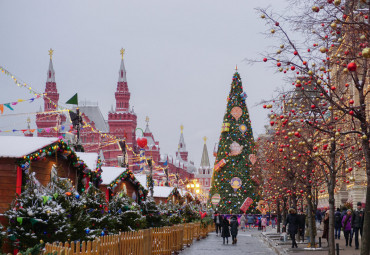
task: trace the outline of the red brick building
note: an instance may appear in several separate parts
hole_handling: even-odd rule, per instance
[[[124,50],[121,50],[121,61],[118,74],[118,79],[115,91],[115,107],[111,109],[105,118],[97,103],[83,103],[79,102],[79,108],[84,124],[80,134],[80,141],[86,152],[97,152],[101,157],[104,165],[109,166],[118,166],[123,155],[120,147],[118,144],[119,139],[125,140],[129,149],[127,152],[129,168],[135,172],[139,171],[140,158],[136,140],[137,116],[130,104],[130,93],[127,81],[124,59]],[[52,57],[52,50],[50,50],[50,59],[46,82],[44,102],[44,110],[40,109],[40,112],[36,117],[37,132],[38,136],[47,137],[57,137],[62,136],[66,139],[72,142],[75,137],[76,131],[71,129],[72,128],[68,112],[62,111],[58,108],[59,98]],[[153,135],[149,128],[149,119],[147,119],[147,126],[143,135],[148,139],[148,144],[145,149],[146,157],[151,157],[155,163],[154,168],[155,172],[163,172],[163,168],[167,168],[171,178],[175,180],[175,174],[179,177],[177,182],[182,182],[179,180],[192,179],[196,170],[194,163],[188,160],[188,156],[182,130],[178,146],[178,150],[175,157],[160,154],[159,142],[155,140]],[[164,174],[156,174],[159,178],[163,178]]]

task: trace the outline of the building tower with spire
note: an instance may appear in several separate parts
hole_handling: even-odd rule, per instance
[[[36,123],[38,130],[38,136],[45,137],[52,137],[59,136],[59,129],[61,124],[66,121],[66,117],[62,114],[58,112],[56,112],[58,107],[59,95],[56,85],[55,76],[55,72],[53,68],[53,64],[52,59],[54,50],[50,49],[49,52],[50,59],[49,66],[47,73],[47,77],[45,90],[44,95],[44,113],[38,113],[36,116]]]
[[[184,126],[182,124],[180,127],[181,131],[180,138],[178,146],[178,151],[176,152],[176,156],[181,158],[182,160],[187,161],[188,161],[188,151],[186,150],[186,146],[184,138],[183,133]]]
[[[129,104],[130,98],[130,94],[127,83],[126,75],[126,71],[124,63],[124,54],[125,50],[121,48],[121,64],[120,66],[117,87],[115,94],[116,106],[113,111],[109,112],[108,116],[109,134],[117,138],[122,139],[126,139],[127,146],[136,149],[136,137],[135,132],[137,125],[137,116]],[[113,149],[111,150],[107,150],[104,155],[107,165],[117,165],[117,157],[123,153],[119,150]],[[129,165],[135,163],[133,151],[129,150],[128,153],[129,161]]]
[[[208,196],[208,195],[210,188],[211,181],[212,175],[212,170],[210,166],[209,156],[206,142],[207,138],[205,137],[203,138],[204,142],[203,150],[202,154],[200,166],[195,175],[196,180],[197,179],[201,186],[202,191],[204,195]]]
[[[145,156],[148,157],[152,158],[154,162],[158,163],[160,160],[160,151],[159,142],[155,140],[154,136],[150,129],[149,128],[149,117],[147,116],[145,120],[147,124],[146,123],[146,128],[143,135],[147,140],[147,145],[145,149]]]

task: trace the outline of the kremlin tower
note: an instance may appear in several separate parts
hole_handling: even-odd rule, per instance
[[[55,72],[53,68],[52,55],[53,57],[53,51],[51,48],[49,51],[50,58],[49,67],[47,73],[47,77],[45,90],[44,95],[44,113],[40,113],[36,115],[36,122],[37,128],[42,132],[38,132],[38,136],[45,137],[59,137],[59,129],[62,123],[66,122],[66,118],[62,113],[56,112],[58,107],[59,95],[56,85],[55,78]]]
[[[121,49],[121,64],[120,66],[117,87],[115,94],[116,105],[115,110],[110,111],[108,115],[109,134],[117,138],[122,139],[126,139],[126,143],[127,147],[131,148],[135,151],[128,150],[129,165],[133,165],[134,161],[134,152],[136,152],[136,137],[135,133],[137,125],[137,116],[133,110],[134,109],[130,109],[130,93],[128,88],[126,75],[126,71],[124,63],[124,49]],[[114,149],[113,147],[118,147],[114,144],[104,153],[104,157],[108,165],[115,165],[118,156],[122,156],[122,151],[118,149]]]
[[[204,143],[200,166],[195,175],[195,177],[201,185],[201,188],[204,194],[208,196],[211,184],[212,172],[212,170],[210,165],[209,156],[206,143],[207,138],[205,136],[204,139]]]

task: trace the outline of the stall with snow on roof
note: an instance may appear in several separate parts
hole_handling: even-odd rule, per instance
[[[140,181],[136,179],[132,171],[126,168],[120,167],[110,167],[102,166],[102,172],[101,176],[102,178],[102,182],[99,188],[106,194],[106,198],[109,202],[110,197],[116,194],[121,192],[126,194],[133,199],[139,203],[146,198],[148,192],[140,182]]]
[[[78,191],[85,191],[89,186],[91,182],[95,187],[99,187],[102,181],[101,177],[102,169],[102,162],[98,153],[97,153],[76,152],[77,158],[78,158],[78,162],[82,164],[85,164],[90,171],[89,173],[86,173],[80,176],[79,177],[78,182],[80,187],[82,188]]]
[[[174,190],[174,187],[162,186],[153,185],[153,197],[155,201],[157,204],[162,203],[167,203],[168,199],[168,198],[173,190]],[[146,190],[148,190],[147,181],[147,175],[143,174],[135,174],[136,179],[143,185]]]
[[[32,172],[41,184],[46,186],[54,175],[65,178],[69,178],[75,186],[78,182],[78,177],[83,174],[92,175],[84,162],[78,160],[74,151],[62,140],[57,138],[35,137],[9,136],[0,136],[0,214],[8,209],[10,204],[17,194],[22,193],[22,187],[26,184],[28,174]]]

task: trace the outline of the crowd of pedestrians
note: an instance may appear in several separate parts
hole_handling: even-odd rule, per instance
[[[266,231],[266,227],[270,225],[275,228],[277,221],[277,217],[272,216],[268,217],[264,215],[242,214],[239,219],[236,215],[226,216],[222,216],[219,212],[215,212],[214,217],[214,221],[216,228],[216,235],[223,237],[223,244],[229,244],[229,237],[231,237],[233,245],[237,243],[238,228],[240,227],[241,231],[246,231],[246,229],[252,229],[257,228],[262,231]],[[334,217],[335,239],[340,239],[342,230],[346,245],[352,247],[352,241],[354,238],[355,249],[359,249],[359,236],[362,236],[364,217],[364,211],[362,208],[362,203],[358,201],[356,210],[341,208],[343,209],[337,208]],[[310,244],[310,238],[308,226],[308,220],[305,214],[301,212],[297,212],[294,208],[290,208],[285,222],[283,222],[282,231],[285,236],[289,235],[292,242],[292,248],[298,248],[298,244],[299,242],[303,243],[306,236]],[[315,219],[318,224],[314,226],[314,237],[317,233],[317,227],[322,226],[323,233],[321,238],[328,240],[329,232],[329,211],[322,212],[321,210],[317,210],[315,214]]]
[[[229,240],[229,237],[232,237],[232,244],[237,244],[237,237],[239,226],[240,226],[241,231],[245,232],[246,228],[253,229],[258,225],[258,230],[265,231],[269,223],[270,223],[274,229],[276,225],[276,217],[269,220],[267,218],[265,215],[261,216],[256,216],[251,214],[245,215],[247,214],[242,214],[239,219],[236,215],[231,215],[229,219],[220,214],[218,211],[216,211],[213,218],[214,220],[216,231],[216,235],[218,236],[220,235],[223,239],[223,244],[228,244]],[[240,220],[240,225],[239,223]]]
[[[224,245],[226,240],[226,244],[228,244],[230,235],[232,238],[232,243],[233,245],[237,243],[237,238],[239,223],[236,215],[231,215],[230,220],[216,212],[214,216],[214,220],[216,228],[216,235],[218,236],[220,232],[220,234],[223,239],[223,243]]]
[[[345,245],[352,247],[352,242],[354,238],[355,249],[359,249],[359,236],[362,236],[363,225],[364,219],[364,211],[362,208],[362,202],[357,202],[357,208],[353,210],[345,208],[337,208],[334,215],[334,219],[335,239],[340,239],[342,230],[345,240]],[[318,225],[319,225],[323,222],[323,238],[326,239],[328,238],[329,221],[329,210],[324,213],[319,210],[316,211],[315,218]]]

